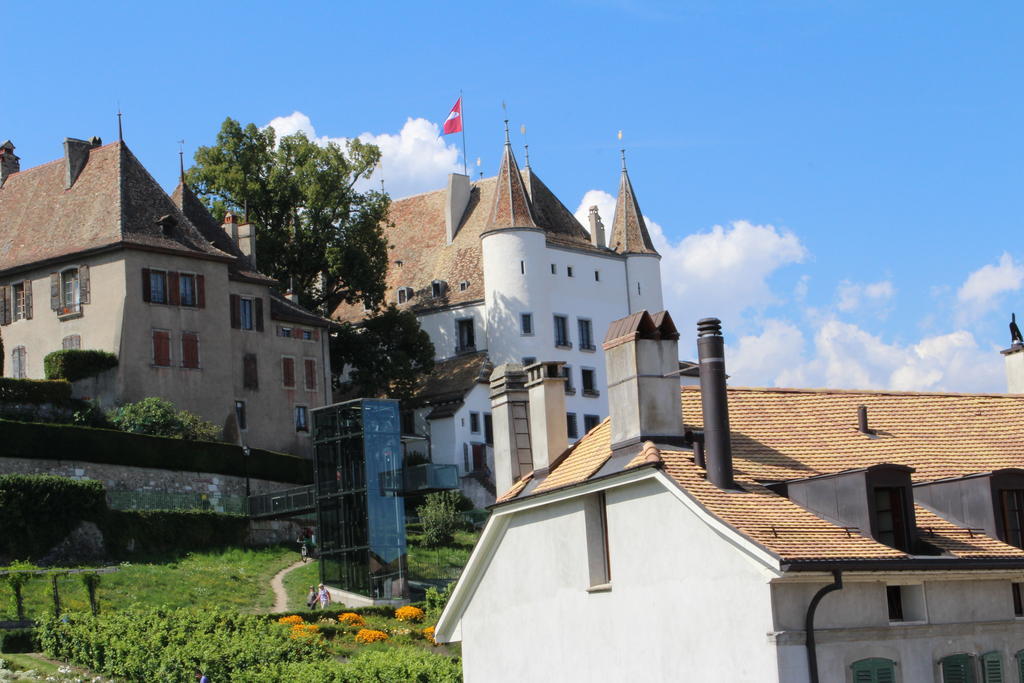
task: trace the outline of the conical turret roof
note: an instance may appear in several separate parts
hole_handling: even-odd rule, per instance
[[[611,237],[608,246],[619,253],[650,254],[658,254],[651,239],[633,189],[625,164],[624,156],[619,190],[612,224]]]
[[[506,121],[506,137],[500,169],[496,180],[497,184],[491,211],[486,228],[490,230],[503,228],[520,227],[538,228],[538,226],[533,216],[528,195],[510,144]]]

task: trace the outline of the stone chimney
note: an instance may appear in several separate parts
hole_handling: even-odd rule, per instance
[[[526,387],[526,374],[520,364],[511,363],[496,367],[490,375],[490,388],[494,441],[495,487],[499,496],[510,489],[514,484],[533,469],[528,408],[529,402]]]
[[[64,143],[65,179],[65,189],[70,189],[74,184],[87,163],[91,149],[99,145],[99,138],[94,138],[88,141],[71,138],[65,138]]]
[[[565,378],[563,372],[564,361],[549,361],[532,364],[526,368],[529,405],[529,424],[532,437],[531,441],[533,469],[545,473],[552,463],[568,448],[567,419],[565,400]]]
[[[238,244],[239,236],[238,218],[230,211],[225,214],[223,226],[222,227],[224,230],[236,245]]]
[[[457,232],[470,198],[471,188],[469,177],[461,174],[453,173],[449,175],[445,206],[446,232],[446,244],[451,244]]]
[[[248,259],[249,263],[253,270],[258,270],[257,266],[256,245],[256,229],[254,224],[247,222],[237,226],[237,245],[242,252]]]
[[[681,393],[678,375],[678,333],[667,310],[651,315],[645,309],[611,323],[603,345],[608,379],[608,397],[611,422],[611,449],[637,446],[646,440],[656,444],[681,446],[685,444],[681,407]]]
[[[590,241],[596,247],[606,247],[605,230],[599,214],[597,205],[592,205],[589,210]]]
[[[12,174],[20,171],[20,159],[14,152],[15,147],[10,140],[6,140],[0,147],[0,187],[2,187],[7,178]]]

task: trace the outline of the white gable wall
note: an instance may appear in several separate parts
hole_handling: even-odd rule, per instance
[[[722,680],[769,682],[778,680],[775,645],[767,638],[772,626],[768,571],[696,516],[659,482],[650,480],[607,490],[612,590],[588,594],[589,579],[582,497],[515,513],[462,618],[463,660],[466,681],[579,680],[605,681]]]

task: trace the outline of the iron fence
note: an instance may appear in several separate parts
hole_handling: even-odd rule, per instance
[[[107,492],[108,503],[111,509],[120,510],[206,510],[224,513],[246,514],[246,503],[245,496],[237,496],[195,492],[187,493],[160,491],[123,491],[113,490]]]

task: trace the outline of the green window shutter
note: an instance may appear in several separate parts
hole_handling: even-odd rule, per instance
[[[1024,683],[1024,649],[1016,653],[1015,657],[1017,661],[1018,673],[1020,683]]]
[[[854,662],[851,666],[853,683],[895,683],[895,662],[884,658],[870,658]]]
[[[996,651],[983,654],[980,658],[982,671],[982,683],[1003,683],[1003,674],[1001,654]]]
[[[940,667],[942,674],[942,683],[975,683],[973,663],[973,657],[968,654],[962,653],[960,654],[950,655],[940,660]]]

